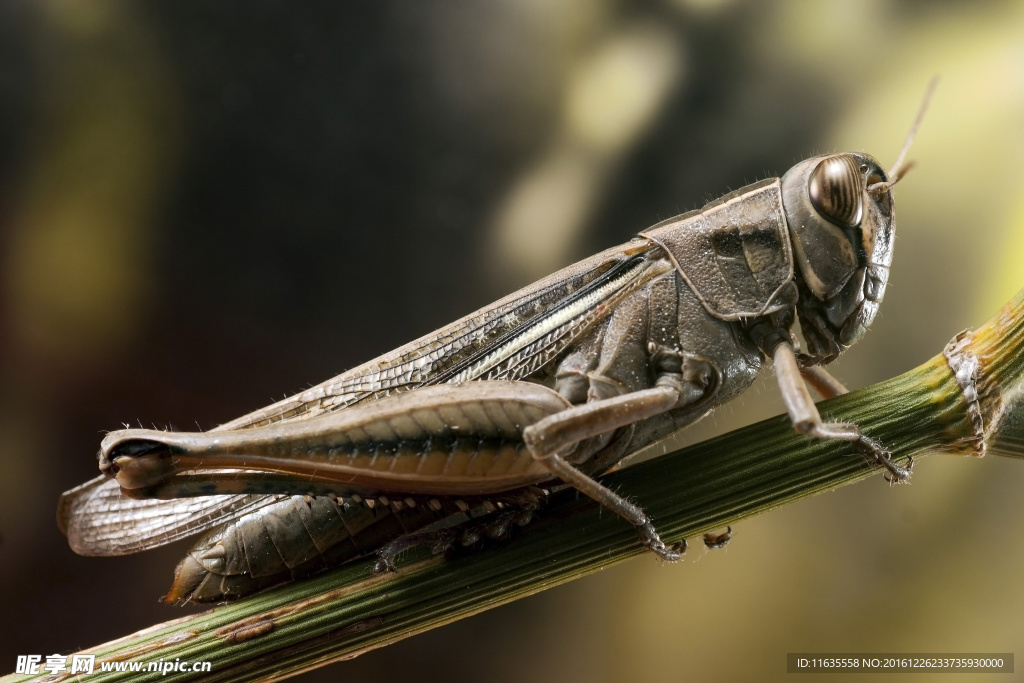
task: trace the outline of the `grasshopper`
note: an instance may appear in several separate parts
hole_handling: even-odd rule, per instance
[[[642,509],[594,480],[627,456],[693,422],[746,390],[770,358],[794,429],[813,438],[843,440],[898,483],[912,474],[854,424],[823,421],[805,383],[827,398],[846,390],[822,368],[866,332],[883,298],[892,257],[895,220],[892,188],[908,167],[902,164],[927,105],[931,90],[890,173],[866,153],[839,153],[806,158],[781,177],[756,182],[694,211],[659,223],[625,243],[577,263],[424,337],[282,401],[203,433],[126,429],[108,433],[99,450],[101,476],[62,495],[57,518],[73,549],[83,555],[125,555],[207,530],[177,569],[168,601],[234,599],[377,551],[376,571],[394,570],[393,558],[410,545],[429,543],[440,553],[457,540],[466,545],[526,523],[551,486],[572,486],[634,525],[643,544],[666,561],[679,560],[686,543],[666,544]],[[807,348],[801,353],[795,332],[798,322]]]

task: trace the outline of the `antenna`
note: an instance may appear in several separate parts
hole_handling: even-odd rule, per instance
[[[904,164],[904,160],[915,138],[939,81],[939,76],[934,76],[929,83],[923,101],[907,135],[895,163],[889,173],[890,179],[885,182],[875,183],[867,187],[869,192],[876,193],[889,189],[899,181],[914,165],[913,161]]]

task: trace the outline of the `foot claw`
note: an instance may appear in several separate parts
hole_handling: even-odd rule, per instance
[[[913,461],[911,457],[906,468],[895,463],[890,452],[871,439],[862,436],[861,440],[857,442],[857,448],[870,463],[885,468],[889,474],[882,476],[891,484],[907,483],[912,473],[913,467]]]
[[[397,572],[397,568],[394,563],[390,558],[380,557],[374,564],[372,568],[372,573],[378,575],[388,573],[393,573]]]
[[[704,543],[707,548],[712,549],[719,549],[724,547],[731,541],[732,535],[731,526],[728,526],[726,531],[720,534],[708,533],[704,535]]]
[[[914,461],[911,456],[906,467],[901,467],[890,461],[892,460],[887,461],[888,464],[883,463],[892,474],[893,476],[883,475],[884,479],[892,485],[904,484],[908,482],[912,474],[914,466]]]
[[[660,557],[665,560],[671,562],[677,561],[681,559],[686,550],[687,546],[685,539],[678,543],[667,546],[661,538],[647,516],[642,514],[641,518],[642,522],[636,526],[636,530],[644,545],[649,548]]]
[[[670,547],[654,548],[653,549],[658,556],[664,560],[670,562],[676,562],[683,558],[685,551],[685,547],[680,548],[680,544],[674,544]]]
[[[649,542],[648,545],[654,553],[664,560],[671,562],[680,561],[688,548],[685,539],[681,542],[666,546],[660,539],[655,542]]]

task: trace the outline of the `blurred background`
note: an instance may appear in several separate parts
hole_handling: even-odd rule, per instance
[[[897,188],[898,237],[889,289],[872,331],[834,369],[853,388],[888,378],[935,356],[957,331],[980,324],[1024,283],[1024,6],[1015,2],[670,0],[562,0],[152,3],[3,0],[0,4],[0,613],[0,673],[13,671],[17,654],[70,653],[188,612],[158,604],[185,545],[114,560],[77,557],[53,523],[58,494],[96,474],[94,455],[103,432],[123,424],[207,429],[370,359],[651,225],[825,150],[859,150],[892,164],[932,75],[943,78],[910,157],[919,164]],[[787,652],[1023,652],[1024,462],[933,457],[920,461],[912,485],[890,489],[879,477],[742,522],[726,551],[693,550],[679,566],[645,558],[317,672],[301,680],[389,680],[415,672],[417,680],[783,680]],[[683,435],[690,443],[782,411],[770,372],[764,382]]]

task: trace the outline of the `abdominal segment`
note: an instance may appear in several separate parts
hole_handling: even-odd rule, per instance
[[[347,498],[290,496],[204,535],[176,568],[174,582],[164,601],[169,603],[198,602],[224,602],[244,597],[283,583],[305,578],[375,552],[398,539],[419,539],[411,543],[400,543],[398,547],[412,547],[446,538],[467,540],[479,537],[481,528],[490,531],[500,528],[503,536],[509,525],[505,517],[521,525],[531,517],[529,512],[548,491],[532,487],[495,499],[473,498],[380,496],[368,499],[358,495]],[[435,546],[435,552],[442,552],[448,545]]]

